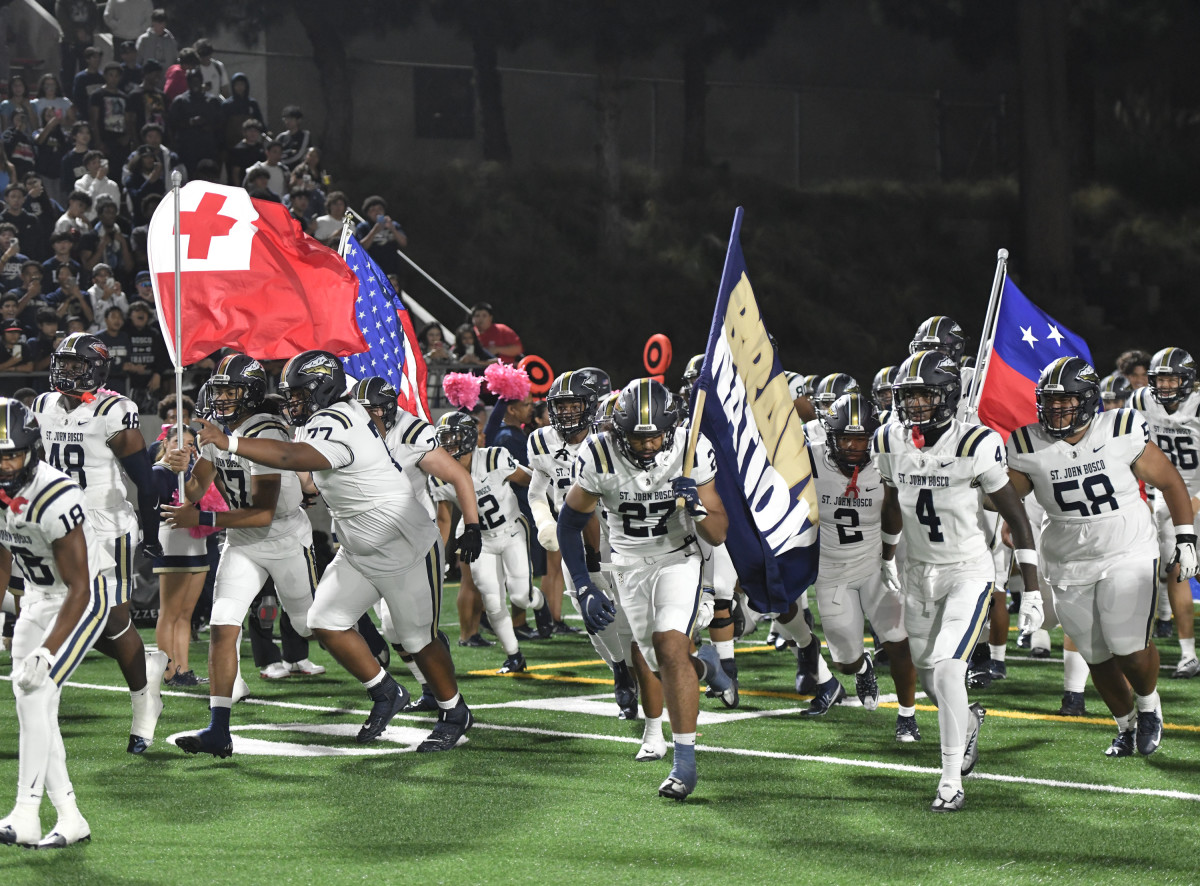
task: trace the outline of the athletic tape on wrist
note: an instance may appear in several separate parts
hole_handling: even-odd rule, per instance
[[[1025,565],[1038,566],[1037,552],[1033,549],[1014,549],[1014,558],[1019,565]]]
[[[1174,525],[1173,530],[1176,536],[1196,536],[1196,531],[1193,525]]]
[[[884,544],[893,545],[897,545],[901,539],[902,533],[898,533],[892,534],[884,532],[882,534],[882,540]]]
[[[227,451],[231,454],[236,454],[238,449],[238,438],[229,435],[228,440],[228,444]]]

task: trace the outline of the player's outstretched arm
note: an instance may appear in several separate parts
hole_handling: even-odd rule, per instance
[[[194,502],[200,500],[211,485],[216,475],[215,467],[208,459],[198,458],[192,466],[192,472],[185,485],[185,495],[188,501]],[[191,459],[189,453],[177,448],[171,448],[163,458],[163,462],[176,474],[184,473],[187,469]]]
[[[1021,570],[1027,592],[1038,590],[1037,563],[1033,533],[1020,494],[1011,479],[1005,486],[989,494],[996,509],[1007,523],[1013,540],[1015,558]]]
[[[479,523],[474,485],[469,472],[445,449],[438,447],[423,455],[419,463],[420,468],[426,473],[452,485],[465,523],[472,524]]]
[[[292,471],[310,471],[329,470],[333,467],[327,458],[307,443],[274,440],[261,438],[231,438],[216,425],[203,419],[196,419],[195,424],[199,426],[198,445],[212,444],[222,451],[230,451],[247,459],[269,467]]]
[[[1155,487],[1161,493],[1170,513],[1174,525],[1183,526],[1192,524],[1193,520],[1192,502],[1188,494],[1186,486],[1176,467],[1155,443],[1147,442],[1143,452],[1132,465],[1133,474],[1148,485]]]
[[[201,525],[222,528],[262,528],[270,525],[273,519],[281,487],[281,478],[279,474],[253,475],[251,483],[251,503],[245,507],[236,507],[226,511],[203,511],[192,504],[177,506],[164,505],[161,512],[163,520],[173,528],[185,529]]]
[[[158,547],[159,511],[159,500],[158,487],[153,478],[152,463],[140,430],[136,428],[127,428],[112,436],[108,441],[108,445],[137,489],[138,509],[144,547],[152,551]]]

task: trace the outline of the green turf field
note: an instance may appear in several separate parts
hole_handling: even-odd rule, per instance
[[[495,677],[501,650],[453,648],[464,695],[478,718],[467,744],[448,754],[407,753],[428,731],[431,715],[398,716],[384,739],[364,748],[352,741],[368,707],[364,692],[314,644],[312,659],[330,667],[326,677],[263,681],[247,655],[243,664],[255,695],[233,709],[237,753],[229,760],[184,756],[167,736],[207,725],[204,693],[168,691],[155,745],[142,759],[124,753],[130,710],[115,664],[93,652],[64,691],[61,714],[70,772],[94,841],[56,853],[0,847],[0,884],[414,883],[789,883],[1196,882],[1200,875],[1200,681],[1164,681],[1160,686],[1167,725],[1161,750],[1151,758],[1106,759],[1102,753],[1116,729],[1089,685],[1087,719],[1053,717],[1061,696],[1061,662],[1034,662],[1010,645],[1008,680],[971,696],[988,708],[977,771],[966,783],[967,809],[954,816],[928,812],[941,770],[935,711],[918,707],[923,740],[912,746],[893,742],[895,706],[884,703],[875,713],[844,705],[814,723],[796,715],[806,702],[792,692],[794,658],[761,645],[765,627],[739,646],[742,704],[735,712],[704,698],[698,739],[699,789],[686,803],[665,802],[655,794],[671,763],[634,763],[642,724],[617,721],[605,669],[583,635],[522,645],[533,670],[528,677]],[[13,700],[8,686],[0,688],[0,784],[6,812],[15,787],[17,732]],[[193,665],[204,671],[205,645],[193,644]],[[52,828],[55,815],[47,799],[42,806],[43,828]],[[391,670],[411,689],[413,681],[398,660]],[[1163,660],[1174,664],[1179,648],[1166,641]],[[9,656],[0,651],[0,678],[9,679]],[[886,671],[880,672],[881,693],[893,689]],[[447,586],[448,614],[457,586]]]

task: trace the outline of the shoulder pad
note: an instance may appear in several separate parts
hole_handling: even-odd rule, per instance
[[[310,422],[316,419],[326,419],[340,425],[346,429],[350,429],[353,423],[350,418],[331,407],[326,408],[316,411],[309,420]]]
[[[71,489],[75,487],[75,483],[71,479],[63,477],[52,481],[40,491],[35,494],[26,511],[27,520],[32,523],[40,522],[41,517],[47,507]]]
[[[874,435],[873,442],[873,447],[877,453],[891,453],[891,444],[889,430],[891,425],[885,424],[878,428]]]
[[[44,412],[50,405],[51,399],[54,395],[54,392],[46,392],[35,398],[32,412],[37,413]]]
[[[1113,429],[1113,436],[1117,437],[1130,434],[1134,428],[1135,422],[1135,413],[1133,409],[1127,408],[1122,408],[1114,412]]]
[[[273,417],[264,417],[262,420],[256,423],[240,436],[248,438],[255,438],[268,431],[277,431],[283,434],[286,439],[291,439],[292,435],[282,422]]]
[[[532,453],[536,455],[549,455],[549,446],[545,438],[545,428],[539,428],[529,437],[529,446]]]
[[[986,427],[977,425],[969,425],[968,429],[958,443],[955,453],[957,457],[973,457],[984,439],[992,430]]]
[[[1131,407],[1140,411],[1145,411],[1147,407],[1147,398],[1149,390],[1149,386],[1144,386],[1133,391],[1129,397],[1128,402]]]
[[[403,430],[400,436],[400,441],[407,445],[415,445],[418,441],[419,437],[428,429],[433,428],[430,424],[414,416],[408,427]]]
[[[581,447],[579,452],[579,456],[589,462],[595,471],[600,474],[608,474],[615,473],[614,458],[607,434],[590,435]]]
[[[127,403],[132,406],[132,402],[122,395],[114,393],[108,393],[99,395],[97,404],[94,409],[94,414],[101,417],[107,415],[115,408],[123,403]]]
[[[1029,425],[1018,428],[1014,431],[1010,437],[1010,442],[1018,453],[1025,454],[1032,453],[1033,448],[1032,438]]]

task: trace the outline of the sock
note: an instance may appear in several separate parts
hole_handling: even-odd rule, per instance
[[[56,809],[60,820],[76,817],[80,815],[75,794],[73,790],[57,791],[47,790],[47,795]]]
[[[405,662],[407,667],[414,679],[418,684],[423,686],[428,682],[425,678],[421,670],[414,660],[416,659],[411,659]]]
[[[955,792],[962,789],[962,776],[961,771],[965,754],[965,745],[959,745],[952,747],[947,747],[943,745],[941,754],[942,758],[942,773],[939,787],[946,786],[952,790],[944,793],[939,789],[939,793],[947,799]]]
[[[817,677],[818,683],[823,684],[832,679],[832,675],[825,662],[823,655],[821,655],[819,640],[814,636],[811,642],[817,644],[816,650],[817,668]]]
[[[670,775],[694,788],[697,780],[695,754],[695,733],[673,734],[674,750],[672,767]]]
[[[654,743],[661,743],[664,741],[662,724],[662,716],[652,718],[646,717],[644,723],[643,736],[642,740],[643,744]]]
[[[1089,671],[1087,664],[1080,653],[1075,650],[1064,650],[1064,691],[1082,693],[1085,688]]]
[[[1126,715],[1118,717],[1114,717],[1119,730],[1123,732],[1132,731],[1136,726],[1136,720],[1137,710],[1135,706],[1135,709],[1131,711]]]
[[[994,645],[989,643],[988,645],[991,656],[994,661],[1005,662],[1006,644]]]
[[[1195,646],[1195,637],[1190,638],[1180,638],[1179,641],[1181,652],[1181,660],[1191,659],[1196,657]]]
[[[515,655],[519,650],[519,645],[515,634],[511,616],[506,607],[494,612],[488,612],[487,615],[493,631],[507,656]]]
[[[452,699],[445,701],[438,699],[437,702],[439,709],[443,711],[450,711],[457,707],[462,699],[461,694],[456,692]]]
[[[899,716],[910,717],[915,716],[916,706],[907,707],[899,704],[898,711]]]
[[[224,734],[229,732],[231,705],[220,706],[213,704],[210,708],[211,721],[210,722],[210,729],[214,731],[218,731]]]
[[[1161,701],[1158,693],[1155,689],[1151,694],[1145,696],[1139,695],[1136,696],[1136,709],[1140,712],[1158,711],[1161,707]]]
[[[713,645],[717,650],[720,660],[731,659],[734,657],[734,640],[725,640],[723,641],[713,641]]]
[[[796,643],[797,647],[801,649],[808,647],[813,635],[802,617],[802,613],[799,614],[786,624],[776,619],[774,623],[775,630],[779,635]]]
[[[678,750],[680,746],[690,747],[694,749],[696,737],[696,732],[690,733],[673,733],[673,742]]]
[[[864,654],[862,664],[856,672],[858,674],[863,674],[867,672],[870,659]]]
[[[367,690],[371,690],[383,682],[387,675],[386,671],[382,668],[380,668],[379,672],[372,678],[368,681],[363,682],[362,684]]]
[[[968,734],[968,726],[971,714],[968,708],[968,698],[965,683],[967,663],[956,659],[948,659],[936,663],[933,669],[933,682],[937,690],[938,704],[938,715],[943,766],[942,783],[961,790],[961,771]]]

